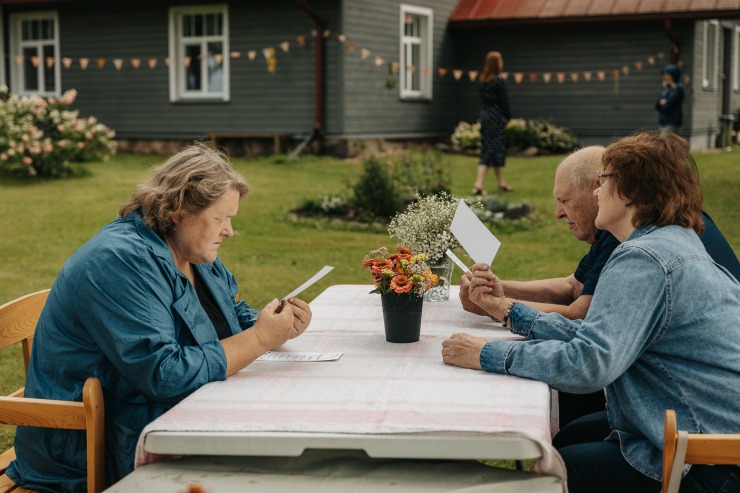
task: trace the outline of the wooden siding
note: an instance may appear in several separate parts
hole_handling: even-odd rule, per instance
[[[5,6],[5,19],[10,13],[34,10],[58,10],[61,36],[61,56],[74,58],[88,57],[93,60],[84,72],[76,62],[70,69],[62,69],[62,89],[78,89],[79,95],[75,105],[83,115],[94,115],[115,130],[119,138],[198,138],[213,132],[310,134],[314,124],[314,43],[310,36],[313,20],[293,0],[273,0],[269,2],[152,1],[144,3],[88,2],[25,6]],[[228,3],[230,50],[243,52],[241,58],[231,60],[230,102],[169,102],[169,72],[163,61],[168,55],[169,6],[220,4]],[[326,131],[339,132],[338,51],[328,47],[326,71]],[[329,29],[335,30],[339,17],[339,2],[334,0],[311,0],[311,5],[327,21]],[[277,72],[268,74],[262,48],[271,46],[277,50]],[[117,72],[110,61],[114,57],[124,58],[126,65]],[[131,57],[142,57],[142,66],[136,71],[128,64]],[[160,63],[153,71],[146,66],[146,59],[157,57]],[[104,57],[109,60],[103,70],[96,68],[94,59]],[[284,54],[277,45],[287,39],[291,44],[290,51]],[[296,36],[302,34],[308,37],[306,46],[298,46]],[[246,50],[257,50],[255,61],[249,61],[245,54]]]
[[[521,84],[516,84],[511,75],[508,80],[510,103],[514,117],[551,119],[555,124],[567,127],[574,131],[584,144],[608,144],[613,137],[626,135],[641,128],[656,128],[658,116],[654,106],[661,89],[660,67],[667,64],[670,45],[662,22],[648,21],[639,23],[606,23],[501,27],[458,32],[457,59],[461,69],[480,70],[485,53],[490,50],[500,50],[504,57],[504,70],[509,73],[552,72],[552,79],[547,85],[539,75],[536,83],[531,83],[526,74]],[[694,56],[693,21],[673,22],[673,30],[681,47],[685,73],[693,73]],[[476,85],[462,80],[459,84],[459,118],[466,121],[477,121],[479,102]],[[687,86],[687,98],[684,104],[684,132],[691,127],[692,90],[694,85],[693,79]],[[650,65],[646,58],[664,52],[664,58]],[[593,78],[589,83],[583,79],[583,71],[594,71]],[[556,72],[564,72],[567,78],[563,84],[557,83]],[[595,71],[607,71],[606,81],[597,80]],[[576,84],[569,79],[572,72],[579,72],[580,78]],[[617,85],[610,73],[615,69],[620,70]],[[629,76],[621,72],[622,66],[629,66]],[[641,71],[634,64],[638,60],[644,62]]]
[[[343,81],[344,137],[352,138],[375,137],[406,137],[440,135],[448,135],[456,120],[456,85],[450,73],[445,79],[440,79],[432,68],[433,91],[432,100],[402,100],[399,95],[399,73],[390,73],[387,61],[399,62],[399,34],[400,2],[387,0],[345,0],[342,15],[344,32],[357,46],[357,50],[353,55],[343,50],[344,77]],[[433,9],[434,15],[434,43],[433,66],[451,66],[454,49],[450,34],[447,30],[448,16],[454,4],[454,0],[411,0],[403,4]],[[364,62],[358,54],[361,47],[370,50],[373,54]],[[382,67],[375,67],[374,62],[375,55],[382,56],[386,64]]]

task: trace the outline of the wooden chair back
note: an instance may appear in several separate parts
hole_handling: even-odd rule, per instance
[[[4,397],[0,397],[0,425],[32,426],[86,431],[88,486],[88,493],[98,493],[103,490],[105,482],[104,457],[104,406],[101,386],[97,378],[88,378],[83,389],[82,402],[73,402],[45,399],[24,398],[24,389],[22,388]],[[50,290],[43,290],[17,299],[0,306],[0,350],[21,341],[25,371],[27,371],[31,353],[35,327]],[[30,491],[15,484],[4,472],[8,465],[16,456],[12,448],[0,455],[0,493],[22,493]]]
[[[690,434],[685,431],[678,431],[675,410],[665,410],[664,419],[664,439],[663,462],[662,493],[674,493],[678,492],[682,476],[684,464],[740,464],[740,434]]]

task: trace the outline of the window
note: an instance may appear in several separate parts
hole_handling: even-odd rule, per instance
[[[733,88],[736,91],[740,91],[740,25],[735,25],[733,33],[733,49],[732,66]]]
[[[704,37],[702,88],[707,89],[715,89],[717,81],[717,66],[719,34],[719,23],[715,20],[705,22]]]
[[[56,12],[35,12],[31,13],[14,15],[10,18],[11,88],[16,92],[22,94],[35,94],[43,96],[58,96],[60,92],[61,80],[59,57],[59,37],[58,18]]]
[[[400,95],[402,99],[432,99],[432,66],[433,44],[433,11],[430,9],[401,4],[400,9]]]
[[[229,100],[229,76],[228,11],[225,5],[174,8],[170,9],[170,101],[195,100]]]

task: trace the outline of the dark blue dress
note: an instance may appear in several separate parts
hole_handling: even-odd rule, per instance
[[[479,89],[482,105],[479,120],[481,124],[481,144],[480,163],[490,167],[503,167],[505,163],[506,149],[504,138],[504,128],[511,116],[509,107],[506,80],[500,76],[496,76],[489,82],[480,84]]]

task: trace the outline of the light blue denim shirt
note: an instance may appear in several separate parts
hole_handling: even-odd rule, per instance
[[[106,478],[109,485],[133,469],[135,443],[143,427],[207,382],[226,379],[226,357],[213,326],[192,285],[176,267],[170,250],[158,235],[144,223],[137,211],[126,218],[112,221],[68,259],[53,286],[37,326],[24,396],[79,401],[87,377],[96,376],[102,384],[105,408]],[[28,488],[61,492],[86,491],[85,432],[24,427],[18,427],[15,444],[17,459],[6,472],[17,483]],[[196,265],[199,273],[235,334],[253,325],[258,313],[243,302],[236,302],[237,285],[233,276],[218,259],[214,263]]]
[[[664,409],[676,409],[679,429],[695,433],[740,433],[740,284],[728,271],[714,263],[694,231],[676,226],[658,228],[649,226],[638,229],[613,252],[603,271],[585,319],[572,321],[554,313],[546,314],[519,303],[514,305],[510,313],[511,332],[528,337],[526,341],[487,342],[479,358],[484,370],[541,380],[560,390],[573,393],[590,393],[606,387],[609,421],[612,431],[610,439],[619,440],[623,456],[637,470],[656,480],[661,480]]]

